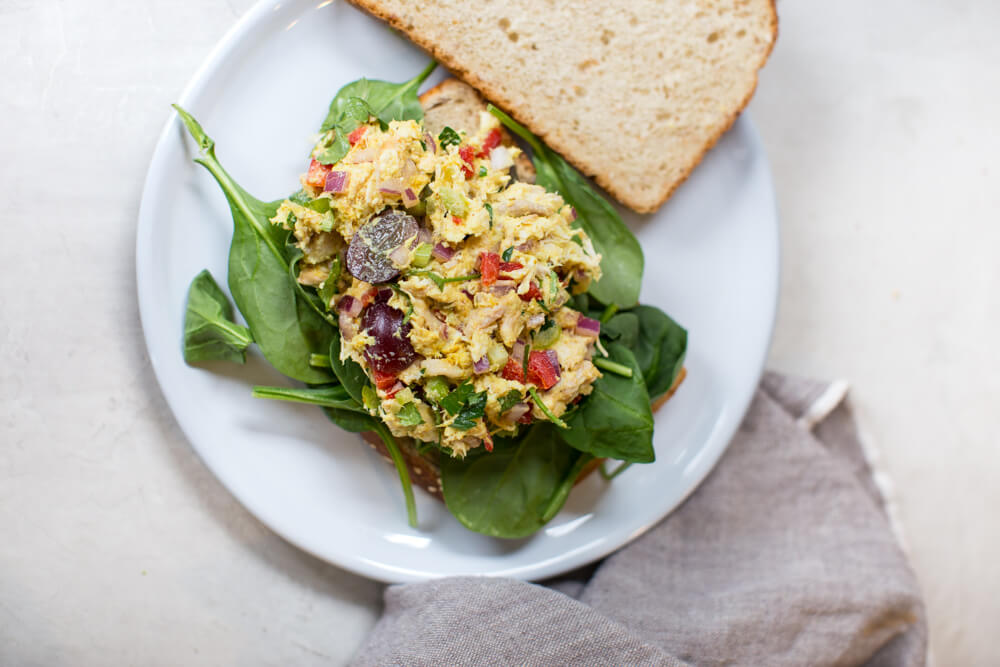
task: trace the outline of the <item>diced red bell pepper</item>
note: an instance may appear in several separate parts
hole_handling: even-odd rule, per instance
[[[310,163],[305,181],[309,186],[316,188],[323,188],[325,184],[327,176],[331,172],[331,167],[323,164],[314,159]]]
[[[529,290],[523,294],[520,294],[519,297],[523,302],[529,302],[536,299],[539,299],[543,296],[539,288],[535,283],[531,283]]]
[[[497,128],[493,128],[487,135],[483,142],[480,150],[477,155],[479,157],[488,157],[491,151],[501,143],[501,131]]]
[[[452,218],[452,222],[457,225],[459,225],[463,224],[463,219],[457,216],[453,215]]]
[[[386,391],[393,387],[397,380],[396,375],[381,372],[373,369],[373,377],[376,387],[382,391]]]
[[[519,270],[524,268],[522,264],[518,262],[501,262],[499,266],[499,270],[504,272],[511,271]]]
[[[494,445],[492,437],[489,433],[483,440],[483,445],[487,452],[492,452]]]
[[[459,155],[464,163],[462,167],[466,179],[471,179],[473,176],[473,161],[475,158],[475,151],[470,145],[464,145],[459,148]]]
[[[496,283],[499,274],[500,264],[500,258],[499,254],[490,252],[484,252],[480,254],[480,265],[481,283],[483,287],[489,287]]]
[[[361,300],[362,309],[366,307],[370,304],[379,293],[379,289],[373,286],[366,291],[361,297],[360,302]]]
[[[532,351],[529,357],[528,366],[528,378],[530,382],[540,387],[544,390],[548,390],[558,382],[561,375],[558,362],[558,358],[552,350],[546,350],[542,351]]]
[[[510,356],[504,368],[501,372],[501,376],[505,379],[524,383],[523,363]]]
[[[355,145],[361,140],[368,128],[368,125],[361,125],[354,129],[348,136],[348,140],[351,146]]]
[[[529,411],[519,418],[517,422],[524,424],[530,424],[533,420],[533,414]]]

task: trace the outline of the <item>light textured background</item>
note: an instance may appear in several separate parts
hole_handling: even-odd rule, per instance
[[[185,81],[252,0],[73,1],[0,0],[0,184],[0,221],[9,233],[0,245],[0,665],[338,664],[346,660],[376,616],[380,588],[298,552],[265,529],[229,496],[197,460],[164,404],[146,358],[135,298],[133,246],[141,185],[156,136]],[[782,0],[780,39],[751,109],[772,158],[782,216],[783,297],[770,364],[777,369],[852,381],[854,401],[896,484],[900,513],[929,605],[933,651],[939,665],[1000,665],[995,629],[1000,621],[1000,451],[996,448],[1000,413],[1000,263],[1000,167],[1000,40],[1000,4],[986,0],[935,2],[928,0]]]

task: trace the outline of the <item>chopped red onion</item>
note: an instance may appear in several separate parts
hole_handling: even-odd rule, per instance
[[[510,358],[512,358],[519,364],[523,363],[525,347],[525,343],[523,341],[517,340],[513,346],[510,354]]]
[[[338,319],[339,329],[344,340],[351,340],[357,332],[357,326],[354,320],[345,312],[340,312]]]
[[[513,405],[504,415],[505,421],[516,422],[530,411],[530,407],[529,404],[523,402]]]
[[[515,288],[516,284],[513,280],[499,280],[492,286],[491,291],[495,296],[502,296],[510,292]]]
[[[410,257],[410,252],[408,247],[404,244],[392,251],[388,256],[395,266],[400,267],[408,266]]]
[[[455,251],[441,243],[437,243],[432,250],[432,255],[440,261],[445,262],[451,259],[454,255]]]
[[[576,208],[571,206],[570,209],[570,221],[575,221],[578,217],[575,209]]]
[[[581,315],[577,322],[575,331],[578,335],[589,337],[596,338],[600,335],[601,323],[597,320]]]
[[[501,145],[494,148],[490,153],[490,158],[491,168],[496,170],[508,168],[514,164],[509,151],[506,147]]]
[[[419,199],[416,195],[411,188],[407,188],[403,191],[402,196],[403,203],[406,208],[411,208],[419,203]]]
[[[428,150],[432,153],[436,153],[437,149],[437,144],[432,134],[426,131],[423,135],[423,139],[425,143]]]
[[[338,310],[340,313],[352,318],[360,315],[363,305],[361,301],[349,295],[347,295],[342,298],[338,304]]]
[[[401,195],[406,185],[399,179],[387,179],[380,184],[378,189],[380,193],[388,194]]]
[[[432,235],[430,230],[424,227],[420,227],[416,238],[417,244],[422,243],[429,243],[432,239]]]
[[[490,363],[488,357],[484,356],[478,360],[474,364],[474,371],[478,374],[482,374],[487,372],[490,367]]]
[[[548,349],[543,351],[546,356],[549,360],[556,372],[557,377],[561,377],[561,370],[559,362],[558,356],[555,350],[551,349]]]
[[[349,173],[344,171],[330,171],[326,177],[324,187],[324,192],[342,193],[346,190],[349,182]]]
[[[407,180],[415,174],[416,174],[417,170],[415,163],[412,160],[408,159],[404,162],[400,173],[403,180]]]

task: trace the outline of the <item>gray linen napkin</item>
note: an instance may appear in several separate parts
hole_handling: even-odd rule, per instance
[[[897,541],[848,405],[845,383],[819,383],[767,373],[730,448],[711,475],[683,505],[651,531],[596,566],[544,586],[506,579],[467,577],[393,586],[386,589],[384,614],[354,660],[354,665],[923,665],[926,657],[926,622],[917,582]]]

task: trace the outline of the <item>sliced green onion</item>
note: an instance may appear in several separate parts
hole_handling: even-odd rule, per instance
[[[633,376],[633,372],[632,368],[605,358],[597,357],[592,359],[592,363],[599,368],[621,376],[630,378]]]
[[[567,424],[553,414],[540,398],[535,387],[529,387],[528,391],[535,403],[551,422],[558,427],[563,429],[568,428]]]
[[[437,404],[450,393],[450,387],[446,380],[440,377],[433,377],[426,381],[424,388],[427,398]]]

